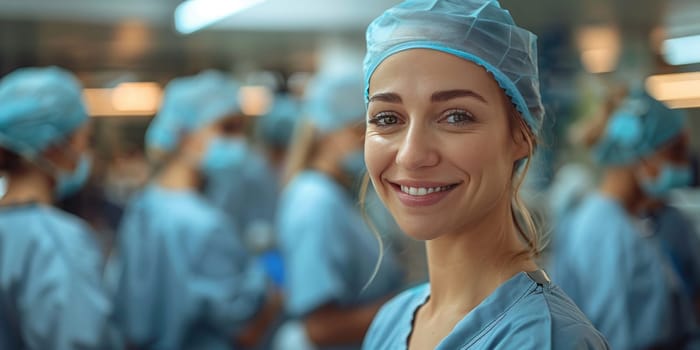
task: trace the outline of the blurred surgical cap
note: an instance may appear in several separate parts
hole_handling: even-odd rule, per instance
[[[44,68],[27,68],[19,69],[5,76],[0,82],[0,146],[12,151],[27,158],[35,158],[48,147],[66,140],[74,131],[86,121],[88,117],[82,97],[82,87],[75,77],[69,72],[57,67],[46,67]]]
[[[296,123],[300,114],[300,107],[299,102],[295,100],[292,96],[280,94],[275,97],[273,105],[269,112],[261,117],[258,122],[258,132],[263,141],[267,144],[277,147],[286,147],[290,143]]]
[[[324,134],[356,124],[361,125],[365,117],[366,109],[362,94],[362,80],[358,69],[358,74],[353,74],[352,69],[346,72],[326,73],[317,76],[310,82],[305,95],[304,115],[320,132]]]
[[[235,81],[221,72],[209,70],[193,76],[178,78],[170,82],[166,87],[163,100],[160,109],[150,125],[146,133],[146,143],[148,148],[154,148],[166,151],[173,151],[180,142],[180,138],[185,134],[229,116],[241,113],[238,97],[239,87]]]
[[[682,133],[686,125],[685,113],[671,109],[655,99],[642,90],[638,90],[631,93],[609,119],[603,135],[593,149],[594,158],[602,165],[627,165],[632,164],[653,153]]]
[[[407,0],[388,10],[370,24],[366,32],[367,52],[364,62],[365,84],[365,102],[368,102],[369,82],[375,70],[386,58],[401,51],[420,48],[441,51],[470,61],[481,66],[493,75],[498,84],[512,101],[535,135],[539,134],[544,116],[544,108],[541,101],[537,61],[536,35],[516,25],[508,11],[502,8],[497,0]]]

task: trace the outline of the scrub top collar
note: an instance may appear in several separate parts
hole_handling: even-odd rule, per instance
[[[504,315],[514,306],[528,295],[551,287],[551,281],[547,273],[541,269],[529,272],[521,272],[512,277],[500,286],[455,325],[453,329],[438,345],[435,349],[458,349],[467,348],[483,337],[500,322],[504,319]],[[410,306],[411,313],[405,313],[411,316],[400,325],[406,329],[403,336],[405,349],[408,349],[409,336],[411,336],[417,312],[430,298],[430,286],[426,284]],[[467,339],[462,336],[466,334],[473,335]]]

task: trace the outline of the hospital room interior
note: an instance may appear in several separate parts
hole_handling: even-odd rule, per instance
[[[0,0],[0,349],[467,349],[574,349],[700,349],[700,0],[119,0]],[[440,346],[421,346],[428,320],[440,319],[437,307],[445,273],[453,270],[450,280],[478,276],[483,283],[507,260],[480,248],[485,258],[469,258],[477,249],[465,249],[464,265],[476,261],[476,268],[442,265],[437,246],[463,231],[464,241],[498,247],[501,232],[491,227],[511,228],[527,281],[562,300],[601,343],[581,348],[551,326],[551,348],[532,340],[504,344],[505,333],[489,333],[471,343],[454,343],[454,333],[471,340],[483,316],[505,301],[503,291],[515,279],[501,279],[445,329]],[[421,53],[436,61],[467,65],[487,77],[508,110],[510,129],[522,128],[530,151],[502,167],[500,138],[481,143],[493,122],[454,112],[445,121],[462,116],[473,124],[419,121],[432,111],[417,98],[439,80],[420,76],[445,71],[440,64],[423,64]],[[490,100],[483,83],[454,101]],[[488,221],[497,209],[488,200],[505,202],[507,215]],[[427,181],[423,174],[458,176],[461,181]],[[414,70],[397,65],[414,50]],[[522,33],[534,33],[530,46],[518,42]],[[517,317],[506,311],[492,326]],[[423,299],[399,307],[415,293]],[[392,106],[392,112],[375,113],[379,106]],[[458,36],[451,32],[463,24],[469,27]],[[402,99],[387,88],[412,94]],[[471,149],[448,149],[459,141]],[[394,181],[391,176],[426,180]],[[405,345],[390,343],[396,335]]]

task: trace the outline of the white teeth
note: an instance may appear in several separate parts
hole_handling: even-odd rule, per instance
[[[430,188],[425,188],[421,187],[421,188],[412,187],[401,185],[401,191],[410,195],[415,196],[424,196],[432,193],[444,191],[450,188],[450,186],[446,186]]]

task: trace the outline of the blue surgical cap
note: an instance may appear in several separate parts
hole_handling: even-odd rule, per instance
[[[182,135],[195,130],[224,118],[241,113],[238,97],[239,87],[236,82],[220,72],[209,70],[193,76],[178,78],[170,82],[166,87],[163,100],[160,109],[150,125],[146,133],[146,143],[148,148],[155,148],[166,151],[173,151],[179,143]]]
[[[683,132],[686,125],[685,114],[678,110],[670,109],[662,103],[656,100],[643,91],[634,91],[623,101],[621,105],[612,115],[608,121],[604,133],[593,149],[593,154],[596,161],[603,165],[614,166],[630,165],[654,153]]]
[[[307,89],[305,96],[305,117],[323,134],[344,128],[354,124],[361,124],[364,119],[366,111],[362,95],[362,82],[358,66],[358,74],[344,73],[325,73],[314,78]]]
[[[9,74],[0,81],[0,146],[16,153],[26,158],[34,159],[50,146],[63,142],[80,126],[86,121],[88,117],[82,97],[82,87],[73,75],[67,71],[57,67],[47,67],[45,68],[27,68],[19,69]]]
[[[364,61],[365,85],[365,102],[368,103],[369,83],[370,79],[377,67],[388,57],[399,52],[411,49],[430,49],[447,53],[465,59],[481,66],[493,75],[497,82],[514,104],[534,134],[538,136],[544,114],[539,88],[537,58],[536,35],[516,25],[508,11],[502,8],[497,0],[407,0],[386,11],[369,25],[366,35],[367,53]]]
[[[286,147],[290,143],[296,123],[300,114],[300,107],[299,102],[289,95],[281,94],[275,97],[273,105],[269,112],[262,116],[257,123],[259,135],[266,144],[278,147]]]

